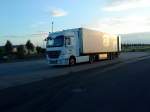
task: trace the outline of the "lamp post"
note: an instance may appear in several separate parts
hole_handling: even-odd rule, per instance
[[[52,20],[52,34],[53,32],[54,26],[54,22]]]
[[[52,34],[54,30],[54,17],[52,15],[52,18],[51,29]]]

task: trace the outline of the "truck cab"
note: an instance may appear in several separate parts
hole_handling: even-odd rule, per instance
[[[51,32],[47,38],[46,50],[47,52],[46,54],[48,62],[51,65],[67,65],[73,63],[71,64],[75,64],[76,62],[76,60],[75,57],[80,54],[79,53],[78,50],[79,52],[77,45],[78,47],[76,40],[77,42],[77,38],[74,38],[77,36],[75,32],[72,31],[68,32],[62,31],[60,32],[52,33]]]

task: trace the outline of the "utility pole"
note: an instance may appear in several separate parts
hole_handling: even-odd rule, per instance
[[[54,24],[53,19],[52,21],[52,32],[53,34]]]

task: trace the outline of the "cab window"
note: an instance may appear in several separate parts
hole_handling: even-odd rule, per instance
[[[65,44],[67,45],[71,45],[71,38],[67,37],[65,39]]]

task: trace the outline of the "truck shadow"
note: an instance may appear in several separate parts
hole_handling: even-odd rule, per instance
[[[105,60],[100,60],[96,61],[91,64],[88,62],[86,62],[78,63],[72,66],[68,65],[56,65],[50,67],[57,69],[64,68],[74,67],[79,66],[90,65],[95,64],[109,60],[107,59],[103,59]]]

